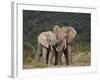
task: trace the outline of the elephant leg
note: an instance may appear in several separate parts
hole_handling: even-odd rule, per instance
[[[48,63],[48,65],[51,65],[52,64],[53,56],[53,51],[50,50],[49,58]]]
[[[56,50],[55,55],[55,64],[53,65],[57,65],[58,55]]]
[[[65,57],[66,65],[69,65],[69,59],[68,52],[68,48],[67,48],[63,50]]]
[[[58,63],[60,66],[61,62],[62,52],[61,50],[60,53],[58,53],[57,65]]]
[[[72,63],[72,56],[71,47],[72,46],[68,45],[68,61],[71,65]]]
[[[42,56],[42,53],[37,56],[38,61],[38,65]]]
[[[47,62],[47,57],[46,59],[47,55],[47,48],[44,47],[42,48],[43,52],[43,56],[42,54],[43,58],[43,63],[46,64]]]
[[[40,61],[40,57],[41,58],[43,54],[42,53],[42,46],[38,41],[38,51],[37,54],[38,52],[37,56],[36,54],[38,65]]]
[[[47,48],[47,51],[46,60],[47,65],[49,60],[50,48]]]
[[[57,65],[58,55],[58,53],[55,47],[54,46],[54,51],[55,57],[55,61],[54,65]]]
[[[54,54],[55,56],[55,60],[54,65],[58,64],[57,63],[57,52],[55,46],[51,46],[53,47],[50,47],[50,52],[49,59],[49,63],[52,64],[53,58]]]
[[[65,50],[64,48],[64,52],[63,50],[65,56],[66,64],[67,65],[71,64],[72,62],[72,55],[71,50],[71,46],[68,46]]]

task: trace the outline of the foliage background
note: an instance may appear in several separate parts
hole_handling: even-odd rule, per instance
[[[23,10],[23,61],[24,65],[35,65],[35,63],[36,63],[34,59],[35,59],[35,55],[37,54],[37,38],[40,33],[45,31],[49,31],[53,29],[54,25],[64,26],[68,26],[70,25],[74,27],[77,32],[77,35],[74,41],[72,51],[74,54],[72,55],[76,56],[74,55],[79,55],[79,59],[77,58],[79,60],[75,60],[81,63],[83,62],[81,61],[85,62],[83,61],[85,60],[81,60],[81,58],[86,57],[85,63],[86,62],[90,63],[90,48],[91,44],[90,46],[91,40],[91,14],[85,13],[77,13],[61,12],[56,12],[40,11],[35,11],[27,10]]]

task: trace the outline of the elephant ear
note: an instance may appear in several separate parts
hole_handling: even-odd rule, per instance
[[[63,30],[65,30],[67,36],[68,42],[68,43],[72,42],[75,37],[77,34],[76,30],[72,27],[62,27]]]
[[[53,32],[57,35],[59,33],[60,27],[57,25],[55,25],[53,29]]]
[[[47,34],[46,32],[42,32],[38,37],[38,43],[39,43],[43,46],[47,48],[49,47]]]
[[[59,27],[60,26],[55,25],[53,29],[54,33],[55,33],[58,40],[59,41],[63,41],[64,40],[66,35],[64,30]]]

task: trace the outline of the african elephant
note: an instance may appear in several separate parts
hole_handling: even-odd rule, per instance
[[[57,51],[55,50],[55,46],[57,45],[57,38],[55,34],[55,33],[52,32],[52,31],[49,31],[45,32],[40,33],[39,37],[38,35],[38,53],[39,57],[38,58],[38,62],[39,62],[41,57],[42,57],[43,63],[46,64],[52,64],[53,51]]]
[[[57,64],[60,64],[61,62],[61,58],[63,53],[64,53],[67,66],[68,65],[69,65],[70,62],[71,64],[72,60],[71,47],[70,43],[74,42],[73,41],[73,40],[77,34],[76,30],[72,27],[61,27],[60,29],[60,27],[56,25],[53,30],[57,37],[59,46],[58,56],[57,60]]]

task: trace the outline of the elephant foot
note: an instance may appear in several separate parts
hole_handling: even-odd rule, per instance
[[[62,65],[62,61],[61,60],[58,64],[58,65]]]
[[[53,64],[56,66],[57,64],[58,63]]]
[[[69,63],[66,63],[66,65],[69,65]]]
[[[52,64],[48,64],[48,67],[52,66]]]

